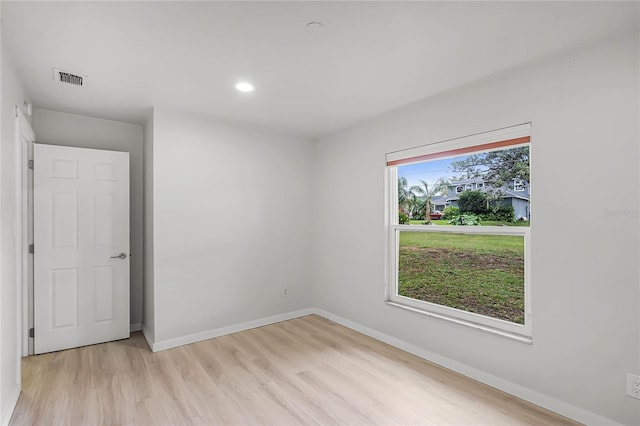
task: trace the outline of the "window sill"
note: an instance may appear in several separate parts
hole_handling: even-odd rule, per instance
[[[484,325],[461,319],[425,310],[412,307],[391,301],[385,301],[387,305],[392,306],[413,312],[428,316],[475,329],[492,334],[527,344],[532,344],[533,341],[532,337],[497,329]]]

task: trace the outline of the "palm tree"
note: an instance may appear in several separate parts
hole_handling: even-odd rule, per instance
[[[432,208],[431,198],[435,195],[439,193],[447,187],[447,183],[440,177],[433,185],[429,185],[426,181],[420,179],[421,185],[413,186],[410,189],[411,192],[416,193],[425,198],[425,224],[431,224],[431,220],[430,215]]]
[[[403,212],[406,212],[407,206],[408,201],[411,194],[411,192],[408,187],[408,182],[406,177],[400,176],[398,179],[398,209]]]
[[[419,200],[414,192],[409,191],[409,197],[407,201],[408,214],[410,218],[413,218],[420,206],[420,200]]]

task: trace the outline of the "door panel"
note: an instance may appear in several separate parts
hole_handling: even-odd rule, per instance
[[[113,230],[112,224],[113,220],[113,194],[95,194],[94,197],[95,225],[95,239],[94,244],[97,246],[111,246],[112,242]]]
[[[52,313],[51,324],[53,330],[72,327],[75,328],[78,326],[78,268],[66,268],[68,269],[51,270],[50,289]]]
[[[35,353],[42,353],[129,337],[129,153],[35,144],[34,149],[34,341]]]
[[[77,248],[77,236],[78,232],[77,213],[78,209],[77,196],[77,192],[52,192],[51,196],[52,200],[51,205],[51,234],[52,248]]]
[[[94,321],[97,322],[111,321],[113,318],[113,312],[114,302],[113,298],[114,292],[114,278],[113,269],[110,265],[108,266],[93,267],[93,277],[95,308],[95,316]]]

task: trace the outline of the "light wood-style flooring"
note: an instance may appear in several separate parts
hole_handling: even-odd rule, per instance
[[[364,424],[401,425],[576,425],[572,421],[442,368],[414,356],[315,315],[312,315],[156,353],[150,351],[142,335],[138,332],[129,339],[25,358],[23,362],[23,391],[11,421],[12,425],[64,424],[69,425],[167,425],[182,424],[351,425]]]

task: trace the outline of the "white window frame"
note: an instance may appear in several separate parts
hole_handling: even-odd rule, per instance
[[[517,192],[522,192],[526,190],[526,186],[524,181],[521,179],[514,179],[514,191]]]
[[[387,251],[387,271],[386,300],[388,304],[437,318],[532,344],[531,259],[530,227],[468,226],[447,226],[443,225],[431,226],[402,225],[398,224],[397,201],[397,164],[388,164],[403,158],[410,159],[406,164],[429,161],[428,157],[434,153],[450,151],[457,149],[482,145],[483,141],[504,140],[510,136],[525,134],[530,135],[531,123],[498,130],[387,154],[386,183]],[[419,232],[523,236],[524,243],[524,325],[446,306],[398,295],[399,245],[400,232]],[[530,146],[528,141],[524,144],[509,146],[513,148],[519,146]],[[472,151],[477,153],[495,150],[491,149]]]
[[[460,193],[464,192],[464,187],[461,185],[457,186],[456,185],[455,192],[456,194],[460,194]]]

